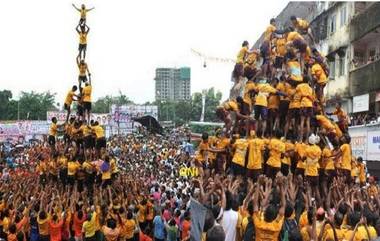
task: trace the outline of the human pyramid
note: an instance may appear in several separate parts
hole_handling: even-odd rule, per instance
[[[259,49],[250,49],[248,41],[244,41],[238,54],[233,73],[234,86],[231,91],[231,97],[216,109],[216,114],[225,124],[225,129],[216,131],[216,137],[209,137],[205,134],[199,148],[197,160],[199,166],[203,166],[204,171],[208,172],[212,170],[221,173],[227,170],[236,176],[242,176],[252,178],[255,182],[261,173],[273,179],[281,172],[285,177],[290,173],[303,176],[311,186],[319,201],[321,197],[320,192],[321,183],[325,182],[331,185],[336,175],[344,177],[348,183],[355,181],[365,184],[365,169],[361,159],[352,156],[348,128],[348,119],[340,103],[336,103],[336,110],[331,113],[325,113],[325,100],[323,91],[328,81],[329,70],[324,56],[313,46],[314,42],[309,24],[306,20],[291,16],[292,25],[285,29],[277,29],[275,19],[271,19]],[[225,153],[228,147],[233,148],[230,160]],[[338,123],[335,122],[326,115],[337,115]],[[322,197],[326,198],[326,193],[324,189]]]
[[[97,151],[97,156],[100,156],[100,150],[106,148],[106,142],[104,132],[104,130],[97,121],[90,120],[92,104],[91,96],[92,94],[92,80],[88,65],[86,62],[87,42],[87,37],[90,30],[86,20],[87,13],[95,8],[87,9],[83,3],[79,9],[73,3],[73,7],[80,13],[80,19],[76,29],[79,36],[79,41],[78,54],[76,58],[76,61],[79,72],[78,79],[78,85],[73,85],[67,94],[64,103],[64,108],[67,112],[66,120],[64,124],[58,125],[58,120],[54,117],[51,119],[52,123],[50,128],[48,141],[53,152],[55,152],[56,140],[58,132],[64,132],[64,139],[67,145],[65,149],[69,148],[73,142],[76,143],[77,151],[85,154],[85,150],[91,150],[95,148]],[[75,100],[76,104],[77,110],[75,117],[70,117],[72,104]],[[79,89],[79,93],[76,93]]]

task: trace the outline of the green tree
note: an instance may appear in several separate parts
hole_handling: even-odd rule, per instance
[[[211,89],[206,90],[205,107],[205,112],[204,121],[209,122],[217,122],[218,120],[215,114],[215,111],[217,107],[220,103],[222,97],[222,93],[219,91],[215,92],[214,88],[209,88]],[[191,116],[193,121],[199,121],[201,116],[202,108],[202,93],[196,92],[195,92],[192,97],[192,111]]]
[[[33,91],[31,92],[21,92],[19,100],[16,107],[19,114],[20,119],[39,120],[46,120],[46,111],[58,110],[55,106],[55,93],[46,92],[38,93]]]
[[[134,102],[130,100],[127,96],[120,91],[119,90],[119,95],[114,97],[109,95],[100,98],[95,102],[93,104],[92,112],[97,113],[109,113],[110,109],[113,104],[120,105],[127,105],[134,104]]]
[[[10,108],[12,104],[12,92],[8,90],[4,90],[0,91],[0,104],[1,102],[0,109],[0,120],[8,120],[11,118],[9,118],[12,114],[11,115],[11,110]]]

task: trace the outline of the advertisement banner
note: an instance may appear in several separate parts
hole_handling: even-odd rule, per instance
[[[367,140],[368,144],[367,155],[367,159],[370,160],[375,160],[379,161],[380,159],[380,130],[376,130],[378,131],[368,131],[367,133],[368,137]]]
[[[363,94],[365,95],[355,96],[353,98],[353,112],[355,113],[359,112],[368,111],[369,105],[369,94]]]
[[[111,124],[112,116],[111,114],[107,114],[91,113],[91,114],[90,118],[95,121],[97,121],[101,124],[99,125],[109,125]],[[67,113],[62,111],[48,111],[47,114],[47,119],[48,123],[51,123],[51,119],[54,117],[56,117],[59,123],[60,122],[65,122]],[[72,115],[70,116],[75,117],[75,115]]]
[[[135,118],[141,117],[147,115],[149,115],[157,119],[158,117],[158,107],[154,105],[130,105],[126,106],[126,105],[122,106],[112,105],[111,107],[112,121],[116,123],[127,123],[132,122],[132,119]]]
[[[0,123],[0,141],[3,142],[9,140],[17,140],[21,135],[22,137],[22,133],[21,133],[17,123]]]
[[[354,127],[349,129],[349,133],[351,137],[351,141],[352,155],[356,157],[361,157],[364,159],[366,159],[367,155],[367,131],[366,127]]]

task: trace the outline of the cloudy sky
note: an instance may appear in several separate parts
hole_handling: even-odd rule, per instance
[[[223,92],[225,98],[231,85],[229,77],[234,64],[209,62],[207,68],[203,68],[203,61],[191,52],[191,47],[212,57],[235,58],[243,39],[253,43],[263,32],[271,17],[275,17],[287,4],[287,0],[272,1],[234,0],[225,1],[205,0],[140,0],[136,1],[116,0],[83,1],[89,7],[95,6],[95,10],[89,13],[87,22],[91,29],[88,39],[87,61],[92,74],[94,99],[108,94],[115,95],[120,90],[137,103],[154,100],[154,76],[156,67],[176,67],[191,66],[192,93],[212,86]],[[78,37],[75,29],[79,16],[70,3],[80,5],[81,1],[54,0],[13,0],[0,3],[1,38],[0,43],[0,89],[11,89],[17,98],[20,91],[49,91],[57,93],[57,102],[63,102],[67,90],[77,82],[77,68],[74,60],[77,53]]]

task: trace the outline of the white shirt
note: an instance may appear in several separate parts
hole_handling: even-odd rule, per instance
[[[223,216],[221,223],[225,232],[225,241],[235,241],[236,239],[236,230],[238,219],[238,212],[234,211],[231,209],[227,211],[224,211]]]

